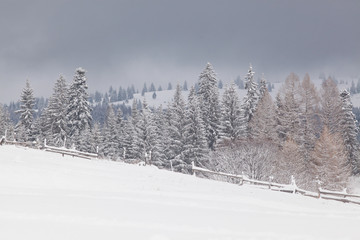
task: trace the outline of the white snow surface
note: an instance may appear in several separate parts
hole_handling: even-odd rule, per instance
[[[249,185],[242,186],[209,180],[158,169],[150,166],[140,166],[102,160],[88,160],[31,149],[9,146],[0,146],[0,239],[144,239],[158,240],[177,239],[287,239],[359,239],[360,206],[333,201],[309,198],[299,195],[276,192]]]

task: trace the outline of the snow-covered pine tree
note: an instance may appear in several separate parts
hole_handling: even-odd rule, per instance
[[[357,139],[358,131],[359,133],[358,123],[352,111],[353,106],[352,105],[350,94],[347,90],[343,90],[340,95],[342,102],[342,116],[339,124],[342,129],[341,134],[343,138],[345,149],[347,153],[348,163],[350,165],[351,169],[353,175],[360,173],[360,166],[359,143]]]
[[[208,62],[206,67],[200,75],[199,80],[199,87],[198,94],[200,97],[201,106],[202,118],[204,122],[208,146],[212,150],[214,150],[216,143],[220,136],[219,130],[220,124],[220,109],[219,96],[217,82],[217,78],[212,65]]]
[[[92,118],[91,113],[92,109],[88,101],[88,97],[86,80],[87,80],[85,75],[86,71],[82,68],[77,68],[74,77],[73,82],[70,87],[68,93],[68,104],[66,108],[66,114],[68,129],[68,136],[76,141],[76,139],[80,136],[87,126],[91,128],[91,124]]]
[[[245,120],[241,113],[241,107],[237,91],[236,91],[234,82],[229,86],[231,87],[226,87],[222,98],[221,111],[221,138],[225,140],[229,138],[232,142],[246,136],[245,135]]]
[[[17,125],[16,126],[16,131],[17,139],[21,141],[25,141],[34,140],[34,136],[32,136],[32,132],[33,124],[34,116],[33,118],[34,111],[35,99],[33,95],[33,90],[30,86],[30,84],[28,80],[27,79],[26,84],[26,85],[22,92],[20,101],[21,105],[20,106],[20,110],[16,111],[16,113],[20,114],[19,121]]]
[[[243,102],[242,107],[241,107],[246,126],[246,135],[250,136],[251,134],[248,123],[250,122],[256,110],[257,105],[259,98],[259,94],[257,90],[259,88],[254,80],[254,73],[256,72],[253,72],[251,63],[247,74],[245,78],[246,82],[245,83],[245,89],[247,89],[247,93],[243,100]]]
[[[131,119],[125,120],[124,121],[124,127],[123,146],[123,154],[122,158],[127,159],[137,159],[138,157],[138,151],[134,150],[134,146],[135,147],[138,145],[133,143],[136,142],[133,140],[137,138],[137,134],[134,126],[132,122],[132,117],[129,118]]]
[[[276,100],[276,103],[278,107],[277,112],[278,132],[282,138],[281,140],[292,139],[298,144],[300,144],[302,136],[302,132],[300,128],[301,120],[301,115],[300,102],[301,98],[300,89],[300,81],[297,75],[291,73],[287,78],[279,93],[279,95]]]
[[[53,95],[49,99],[48,107],[44,110],[43,115],[45,119],[41,122],[44,122],[43,129],[46,140],[47,138],[47,143],[49,143],[59,147],[64,146],[65,140],[67,136],[67,127],[66,110],[68,103],[68,91],[65,79],[61,74],[59,78],[55,83]]]
[[[102,152],[104,156],[104,157],[108,158],[112,160],[117,160],[119,156],[118,153],[118,137],[116,125],[116,120],[114,111],[112,105],[108,105],[107,113],[103,131],[103,139],[101,147]]]
[[[116,118],[116,133],[118,137],[118,147],[117,145],[119,157],[120,159],[124,159],[124,150],[125,132],[125,123],[123,117],[123,113],[120,107],[118,110],[118,112]]]
[[[321,181],[321,187],[330,190],[340,191],[346,188],[347,180],[350,175],[351,171],[350,167],[347,161],[346,151],[341,137],[337,133],[332,135],[330,131],[325,124],[324,129],[318,141],[316,142],[313,154],[311,160],[311,170],[314,177]]]
[[[154,131],[155,133],[156,141],[152,149],[151,159],[151,163],[160,168],[166,168],[170,169],[170,165],[169,165],[167,160],[166,159],[166,155],[165,153],[167,144],[170,142],[169,139],[168,128],[166,124],[164,113],[161,104],[158,109],[154,112],[153,117],[153,121],[155,125]]]
[[[181,89],[180,85],[177,85],[173,100],[170,109],[168,109],[169,113],[169,118],[170,122],[169,127],[169,134],[171,139],[169,145],[169,155],[170,159],[173,163],[174,169],[178,171],[182,171],[185,165],[182,153],[183,153],[184,149],[185,140],[184,136],[185,128],[185,102],[181,93]]]
[[[277,142],[278,138],[277,139],[276,127],[275,106],[269,93],[266,88],[262,97],[258,103],[257,108],[252,118],[249,123],[249,129],[251,129],[249,137],[258,140]]]
[[[206,140],[204,124],[201,117],[201,112],[198,100],[198,96],[196,95],[195,88],[191,86],[190,92],[188,98],[188,106],[185,113],[185,126],[184,131],[185,144],[183,153],[183,157],[185,165],[182,169],[182,172],[191,173],[191,163],[193,160],[197,167],[198,166],[205,166],[205,161],[208,154],[207,142]]]
[[[144,144],[143,140],[141,137],[141,128],[140,124],[141,116],[141,112],[138,111],[138,103],[136,99],[134,99],[132,105],[130,122],[131,120],[132,127],[129,127],[126,129],[131,136],[128,136],[129,141],[131,141],[131,147],[127,146],[126,154],[127,154],[129,158],[136,159],[138,160],[143,159],[142,152],[143,154]]]
[[[340,97],[339,91],[335,82],[330,78],[323,82],[322,86],[321,99],[321,118],[323,125],[327,126],[327,127],[331,134],[337,133],[341,134],[342,128],[338,125],[341,119],[342,111],[342,105]]]
[[[144,162],[147,164],[151,164],[152,151],[154,146],[155,146],[157,139],[155,135],[155,125],[153,121],[153,118],[151,110],[149,108],[147,103],[145,99],[143,101],[141,112],[141,116],[139,124],[139,131],[140,129],[139,135],[140,139],[143,144],[142,153],[142,159],[146,161]]]
[[[5,137],[5,134],[8,141],[9,140],[12,138],[13,125],[11,122],[9,114],[7,110],[4,106],[0,104],[0,138]]]
[[[260,78],[259,89],[259,99],[261,99],[264,95],[266,91],[268,91],[267,83],[263,72],[261,79]]]

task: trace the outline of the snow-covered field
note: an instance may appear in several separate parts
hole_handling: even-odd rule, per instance
[[[247,185],[239,186],[156,169],[152,167],[144,167],[102,160],[90,160],[68,157],[42,151],[11,146],[0,146],[0,239],[117,239],[256,239],[359,239],[360,206],[284,193],[275,192]]]

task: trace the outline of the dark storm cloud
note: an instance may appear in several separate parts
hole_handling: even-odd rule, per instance
[[[115,87],[127,86],[133,83],[140,87],[144,82],[161,83],[164,87],[167,82],[195,82],[207,61],[212,62],[220,78],[226,81],[239,75],[243,76],[250,61],[258,72],[264,72],[270,81],[282,81],[285,75],[292,71],[302,74],[307,71],[317,74],[322,71],[329,73],[351,77],[359,74],[360,58],[360,27],[360,1],[336,1],[330,0],[308,1],[280,1],[276,0],[232,1],[75,1],[58,0],[53,1],[2,1],[0,12],[1,37],[0,42],[0,81],[1,85],[0,102],[5,102],[17,99],[28,77],[37,95],[49,96],[55,80],[62,72],[70,82],[75,68],[81,66],[88,70],[89,88],[93,91],[97,89],[104,91],[111,85]]]

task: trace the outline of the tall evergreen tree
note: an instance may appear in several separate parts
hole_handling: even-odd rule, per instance
[[[9,140],[13,137],[10,136],[12,135],[13,127],[12,123],[10,119],[10,116],[7,110],[4,106],[0,104],[0,138],[5,137]]]
[[[342,102],[342,115],[341,120],[339,125],[341,126],[342,130],[342,135],[346,152],[347,152],[348,163],[350,166],[353,175],[360,173],[360,166],[359,143],[357,139],[358,132],[359,130],[357,121],[352,111],[353,106],[351,101],[350,94],[347,90],[343,90],[340,95]]]
[[[198,94],[200,97],[202,116],[204,122],[208,146],[212,150],[214,150],[217,141],[220,135],[219,131],[220,123],[220,109],[219,96],[217,84],[217,78],[212,66],[209,62],[206,67],[200,75],[199,80],[199,87]]]
[[[27,79],[26,84],[26,85],[22,92],[20,101],[21,103],[20,108],[21,109],[15,112],[19,114],[20,114],[19,121],[16,127],[16,131],[17,137],[19,140],[26,141],[33,140],[34,136],[32,136],[33,125],[34,117],[33,118],[34,111],[35,99],[33,95],[33,90],[30,86],[30,84],[28,80]]]
[[[245,120],[246,128],[246,133],[248,136],[251,135],[248,123],[250,122],[256,110],[256,108],[259,98],[259,94],[257,90],[257,85],[254,80],[254,73],[252,69],[252,66],[250,65],[248,72],[245,78],[246,82],[245,83],[245,89],[247,89],[247,93],[243,100],[242,109],[243,116]]]
[[[74,77],[73,82],[70,87],[68,93],[68,104],[66,110],[66,114],[68,126],[69,136],[75,141],[76,138],[80,136],[85,129],[87,127],[91,128],[91,123],[92,119],[91,112],[91,107],[88,101],[87,85],[86,83],[85,70],[81,68],[77,68]]]
[[[169,110],[169,133],[171,140],[169,144],[169,153],[168,157],[175,163],[172,165],[176,166],[179,165],[179,169],[178,167],[177,170],[181,170],[184,163],[182,156],[184,149],[185,140],[184,136],[185,128],[185,102],[181,93],[181,86],[177,85],[173,100],[171,106]]]
[[[43,113],[45,118],[44,123],[44,129],[47,142],[54,144],[56,146],[63,146],[67,135],[67,124],[66,113],[68,102],[68,91],[64,77],[61,74],[59,78],[55,83],[53,95],[50,97],[49,101],[48,106]]]
[[[241,113],[241,107],[237,92],[236,91],[234,83],[229,86],[231,87],[226,87],[223,95],[221,109],[222,109],[221,113],[221,137],[224,139],[230,139],[234,141],[244,136],[245,130],[245,120]]]
[[[129,136],[128,134],[128,138],[131,143],[131,147],[127,145],[127,153],[129,158],[135,159],[140,160],[138,159],[143,159],[142,152],[143,154],[144,144],[143,140],[141,137],[142,130],[140,125],[141,117],[141,112],[139,112],[138,107],[138,103],[135,98],[132,103],[131,114],[131,118],[130,118],[132,126],[128,126],[126,130],[126,131],[133,136]]]
[[[104,156],[112,160],[117,160],[119,156],[118,153],[118,142],[119,144],[118,138],[116,122],[115,114],[112,105],[108,105],[107,113],[104,127],[103,132],[103,139],[101,149],[103,153]]]
[[[300,144],[302,137],[302,133],[300,129],[301,119],[301,115],[300,102],[301,98],[300,87],[300,81],[297,75],[291,73],[287,78],[282,88],[279,93],[279,95],[276,100],[277,108],[277,129],[281,140],[284,141],[287,139],[292,139],[298,144]]]
[[[206,157],[208,153],[207,142],[206,140],[204,124],[201,117],[201,112],[194,86],[193,88],[192,86],[188,98],[188,105],[187,109],[185,113],[185,121],[184,134],[185,144],[184,148],[183,157],[185,165],[182,169],[183,172],[191,172],[191,162],[194,161],[197,166],[204,166],[205,164]]]
[[[166,158],[166,152],[167,144],[170,142],[169,137],[168,131],[162,106],[160,106],[154,113],[153,115],[154,129],[156,140],[154,145],[152,149],[151,159],[151,163],[159,167],[160,168],[170,168],[170,167]]]
[[[321,118],[323,125],[327,126],[327,127],[331,134],[337,133],[341,134],[342,129],[339,124],[341,118],[342,110],[342,105],[340,97],[339,91],[335,82],[330,78],[323,82],[322,86],[321,103]]]
[[[260,80],[259,87],[259,99],[261,99],[264,95],[266,91],[268,91],[267,83],[265,78],[263,73],[262,76]]]

